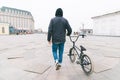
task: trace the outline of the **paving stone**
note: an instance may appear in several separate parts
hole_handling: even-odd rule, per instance
[[[48,70],[51,66],[49,65],[40,64],[36,63],[38,64],[32,63],[33,64],[29,63],[31,64],[27,64],[26,70],[25,68],[24,71],[35,73],[40,74],[42,74]]]
[[[119,74],[120,72],[120,43],[120,37],[113,37],[93,36],[88,36],[84,38],[82,38],[80,37],[76,43],[77,46],[83,45],[87,50],[88,51],[84,52],[86,54],[91,58],[94,64],[94,71],[92,74],[88,75],[85,74],[81,67],[81,65],[75,63],[71,63],[68,56],[66,55],[69,53],[69,49],[72,47],[72,43],[70,41],[68,36],[65,45],[65,49],[63,57],[63,63],[61,69],[57,71],[55,70],[55,66],[51,49],[51,45],[49,45],[46,38],[47,38],[47,35],[45,34],[31,34],[29,35],[19,35],[1,36],[0,43],[0,80],[119,80],[120,78]]]

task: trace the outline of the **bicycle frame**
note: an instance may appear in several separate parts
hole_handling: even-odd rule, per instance
[[[78,36],[69,36],[72,43],[73,43],[73,47],[71,48],[74,48],[76,51],[79,58],[81,58],[82,54],[83,56],[83,52],[80,47],[79,49],[75,44],[75,43],[78,39],[80,35]],[[71,37],[77,37],[75,41],[72,40]],[[78,51],[79,51],[79,52],[78,53]]]
[[[79,59],[81,59],[81,58],[83,54],[84,53],[80,50],[81,49],[76,46],[72,47],[75,49]]]

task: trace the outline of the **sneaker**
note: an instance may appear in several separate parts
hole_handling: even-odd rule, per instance
[[[61,64],[59,62],[58,66],[61,67]]]
[[[58,70],[62,67],[61,66],[60,64],[56,64],[56,70]]]

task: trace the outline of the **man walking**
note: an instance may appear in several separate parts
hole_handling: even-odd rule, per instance
[[[61,66],[63,58],[64,46],[64,44],[66,40],[66,29],[67,31],[67,36],[71,36],[70,35],[72,32],[72,30],[70,26],[68,21],[63,16],[63,10],[60,8],[59,8],[56,10],[55,17],[51,19],[48,29],[48,34],[47,39],[50,44],[52,41],[52,51],[53,55],[56,65],[56,70],[60,70],[59,69]]]

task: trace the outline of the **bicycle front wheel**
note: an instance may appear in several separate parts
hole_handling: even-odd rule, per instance
[[[84,54],[83,56],[82,54],[81,61],[81,65],[83,70],[86,74],[90,74],[92,72],[93,68],[91,59],[89,58],[90,57]]]
[[[73,64],[74,61],[75,63],[76,57],[77,52],[76,52],[75,48],[71,48],[69,51],[69,56],[70,60]]]

